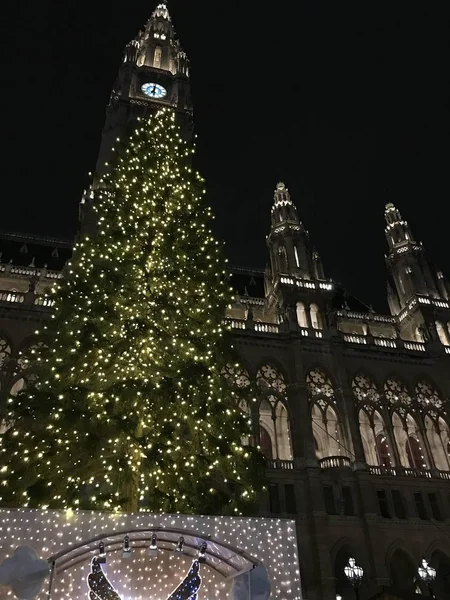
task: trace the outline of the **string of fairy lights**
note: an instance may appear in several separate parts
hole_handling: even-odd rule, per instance
[[[196,532],[199,539],[213,538],[247,553],[263,563],[268,572],[271,586],[271,597],[283,600],[300,600],[300,581],[295,523],[288,520],[237,517],[207,517],[176,515],[156,515],[147,513],[121,514],[80,511],[66,511],[12,510],[0,509],[0,563],[19,545],[29,545],[36,549],[40,557],[48,558],[70,548],[99,536],[122,530],[148,530],[153,527],[161,531],[170,528]],[[131,538],[131,553],[124,558],[123,545],[119,544],[116,551],[110,552],[105,544],[105,561],[101,566],[108,580],[122,600],[158,600],[168,597],[185,578],[195,558],[199,558],[201,551],[200,541],[194,556],[175,551],[175,544],[171,551],[164,551],[159,540],[155,542],[156,552],[150,553],[151,540],[142,546]],[[56,572],[52,589],[51,600],[73,600],[88,598],[88,577],[91,572],[91,558],[99,556],[99,544],[95,544],[90,555],[74,566],[62,572]],[[202,565],[200,573],[202,579],[200,598],[214,598],[225,600],[228,596],[232,582],[210,567],[207,559]],[[232,550],[223,555],[229,560],[239,560]]]
[[[204,181],[191,167],[192,146],[182,138],[173,110],[163,109],[149,119],[140,121],[128,141],[118,144],[115,162],[102,182],[94,206],[98,233],[82,239],[76,246],[64,279],[56,283],[52,291],[55,307],[52,321],[43,335],[49,344],[40,346],[32,365],[39,374],[38,381],[9,400],[5,421],[13,426],[0,437],[0,505],[26,507],[200,513],[242,514],[256,500],[261,489],[262,463],[256,449],[242,445],[242,438],[250,433],[251,421],[239,408],[240,400],[249,398],[250,390],[231,389],[221,371],[231,355],[224,341],[223,315],[231,299],[221,247],[208,228],[212,212],[204,202]]]

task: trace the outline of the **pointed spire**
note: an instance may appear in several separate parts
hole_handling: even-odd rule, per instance
[[[410,241],[410,242],[414,242],[414,240],[407,221],[403,220],[399,210],[395,206],[392,202],[385,205],[385,214],[386,226],[385,231],[387,240],[390,248],[392,248]]]
[[[168,3],[169,2],[165,1],[158,4],[156,8],[152,14],[152,18],[162,18],[169,21],[171,20],[168,8]]]
[[[283,182],[279,182],[276,187],[274,194],[274,203],[271,210],[272,225],[276,225],[283,222],[287,221],[299,223],[296,208],[292,201],[288,190]]]

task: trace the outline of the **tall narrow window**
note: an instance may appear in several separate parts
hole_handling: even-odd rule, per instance
[[[442,344],[446,346],[450,345],[448,334],[441,322],[437,321],[435,323],[437,333]]]
[[[378,502],[380,513],[383,518],[391,518],[390,510],[387,495],[385,490],[378,490],[377,493]]]
[[[423,496],[421,492],[417,492],[413,494],[413,495],[416,507],[418,517],[422,520],[426,520],[427,519],[427,515],[425,506]]]
[[[311,304],[310,309],[311,323],[313,328],[316,329],[322,329],[322,321],[321,314],[317,305],[315,304]]]
[[[300,266],[299,258],[298,253],[297,247],[294,244],[294,250],[295,262],[298,269]]]
[[[401,494],[400,490],[392,490],[391,492],[392,496],[393,504],[396,517],[400,519],[406,519],[406,513],[405,506],[403,500],[402,494]]]
[[[153,66],[156,68],[161,68],[161,63],[162,51],[161,47],[157,46],[155,49],[154,54]]]
[[[379,462],[380,466],[391,467],[392,465],[391,458],[387,441],[386,437],[382,432],[376,436],[376,448]]]
[[[441,512],[436,493],[428,493],[428,497],[429,503],[431,510],[431,512],[433,519],[440,521],[442,520],[442,516]]]
[[[285,511],[289,514],[296,514],[297,510],[296,505],[296,501],[294,484],[285,484],[284,488],[285,492]]]
[[[303,303],[301,302],[297,302],[296,308],[298,325],[303,328],[309,327],[308,326],[305,307]]]
[[[410,467],[416,469],[420,469],[427,468],[420,444],[418,440],[414,436],[410,435],[406,441],[406,452],[408,460]]]
[[[280,512],[280,505],[278,485],[276,484],[269,484],[269,496],[270,510],[272,514],[279,514]]]
[[[350,486],[342,486],[342,497],[343,503],[344,515],[349,516],[354,516],[354,509],[352,491]]]
[[[332,486],[323,486],[324,501],[325,505],[325,509],[327,514],[333,515],[337,514],[336,509],[334,493]]]

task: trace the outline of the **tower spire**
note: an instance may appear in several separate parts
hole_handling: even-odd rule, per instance
[[[274,192],[274,200],[271,211],[271,229],[267,240],[271,257],[272,277],[276,278],[280,275],[295,275],[300,278],[309,279],[317,278],[324,273],[318,254],[314,252],[309,240],[309,235],[298,215],[296,206],[292,200],[288,189],[283,182],[279,182]]]

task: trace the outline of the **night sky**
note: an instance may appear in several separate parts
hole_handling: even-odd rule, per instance
[[[191,61],[195,124],[198,137],[197,167],[207,180],[208,199],[216,214],[215,232],[225,240],[229,263],[264,268],[267,258],[265,243],[274,188],[278,180],[284,180],[323,260],[326,274],[343,283],[354,295],[384,311],[384,203],[394,201],[410,224],[416,239],[423,241],[434,261],[450,276],[450,256],[448,250],[449,210],[449,16],[446,2],[322,2],[298,0],[272,2],[242,1],[170,0],[169,9],[181,42]],[[2,57],[3,121],[3,196],[0,228],[5,231],[51,235],[62,239],[72,238],[77,228],[79,198],[95,162],[109,93],[119,67],[124,46],[146,22],[156,4],[150,0],[135,0],[126,2],[65,0],[61,2],[20,0],[2,20],[6,42]]]

